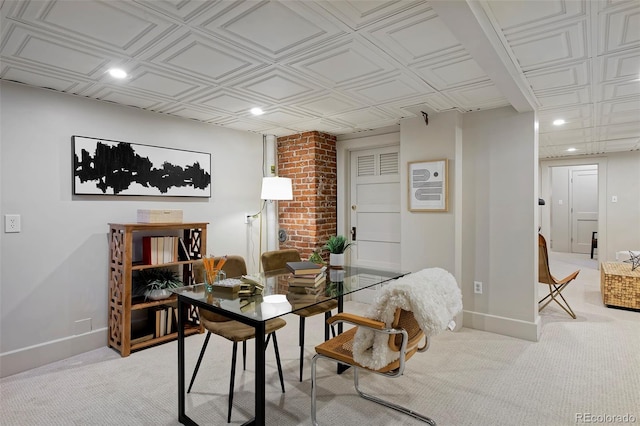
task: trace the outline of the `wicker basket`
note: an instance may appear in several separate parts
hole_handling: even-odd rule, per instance
[[[636,309],[640,309],[640,269],[631,270],[631,264],[627,263],[611,262],[604,262],[601,266],[601,288],[603,303],[608,306],[622,307]]]

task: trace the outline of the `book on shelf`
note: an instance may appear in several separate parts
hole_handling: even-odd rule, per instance
[[[167,309],[161,309],[159,310],[160,314],[160,332],[159,336],[163,336],[166,335],[166,331],[167,313]]]
[[[295,275],[315,275],[321,273],[327,268],[323,266],[309,261],[302,261],[298,262],[287,262],[286,265],[287,269]]]
[[[310,278],[306,278],[310,276],[294,276],[290,277],[288,282],[290,287],[297,287],[295,286],[304,287],[317,287],[322,285],[326,282],[326,278],[324,274],[319,274]]]
[[[147,265],[151,265],[152,264],[151,253],[151,237],[147,236],[146,236],[142,238],[142,245],[143,263]]]
[[[152,333],[150,333],[145,335],[134,338],[130,340],[130,344],[133,345],[144,342],[150,340],[154,338],[154,334]]]
[[[151,261],[149,264],[154,265],[158,264],[158,239],[155,237],[151,237],[151,250],[150,257]]]
[[[167,313],[166,314],[166,329],[165,334],[170,334],[174,331],[172,329],[173,323],[173,319],[172,321],[173,315],[173,307],[170,306],[166,308]]]
[[[156,264],[160,264],[164,263],[164,238],[162,237],[155,237],[155,238],[157,242]]]

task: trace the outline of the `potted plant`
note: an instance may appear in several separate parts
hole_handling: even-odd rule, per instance
[[[344,265],[344,253],[347,248],[351,246],[351,243],[348,243],[345,236],[341,235],[330,236],[323,248],[330,253],[329,266],[336,266],[340,267]]]
[[[153,300],[159,300],[167,298],[172,294],[169,289],[181,287],[183,284],[173,270],[164,268],[156,268],[152,269],[146,269],[140,270],[135,280],[136,286],[136,295],[141,296],[143,295],[147,298]]]

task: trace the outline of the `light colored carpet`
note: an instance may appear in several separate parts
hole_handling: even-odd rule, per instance
[[[441,426],[482,425],[572,425],[581,423],[576,416],[630,416],[640,423],[640,313],[602,307],[599,288],[600,275],[587,256],[552,254],[552,270],[555,276],[563,276],[578,268],[583,269],[578,279],[565,293],[578,317],[575,321],[551,304],[541,314],[543,324],[541,341],[535,343],[465,328],[458,332],[447,332],[433,339],[430,350],[411,359],[404,377],[388,379],[366,373],[361,375],[361,385],[364,389],[402,404],[431,417]],[[121,358],[114,350],[104,348],[2,379],[0,383],[0,425],[177,425],[177,344],[172,342]],[[285,377],[286,394],[281,393],[271,344],[267,351],[267,424],[281,426],[310,424],[310,361],[314,343],[322,340],[322,316],[308,319],[305,380],[298,383],[297,316],[285,316],[288,324],[278,335]],[[335,365],[320,360],[318,418],[323,425],[417,425],[416,420],[358,397],[354,391],[351,370],[339,376],[335,374]],[[192,392],[187,398],[187,414],[201,425],[226,425],[226,408],[232,344],[214,335]],[[251,417],[253,409],[253,346],[249,343],[248,371],[242,372],[239,359],[232,424],[241,424]],[[189,379],[205,335],[187,337],[187,374]],[[366,305],[349,302],[346,310],[360,313]]]

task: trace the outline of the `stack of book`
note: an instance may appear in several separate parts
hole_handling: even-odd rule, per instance
[[[297,308],[307,306],[318,301],[328,299],[325,295],[326,279],[324,272],[321,272],[316,274],[311,274],[293,275],[289,278],[287,299],[294,309]]]
[[[302,261],[298,262],[287,262],[286,266],[289,271],[293,273],[294,276],[305,275],[316,275],[324,272],[326,268],[325,266],[308,261]]]

